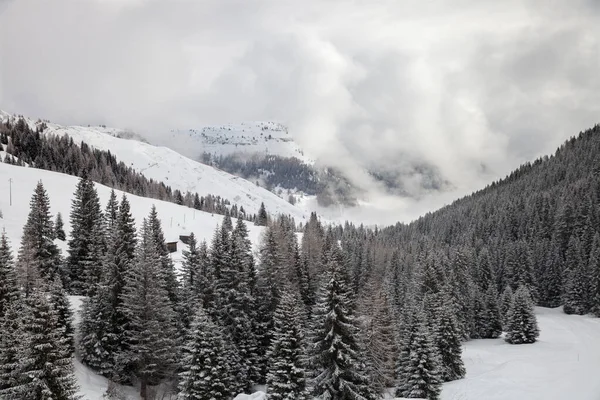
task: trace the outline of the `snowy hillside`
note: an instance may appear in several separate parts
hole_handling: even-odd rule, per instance
[[[13,166],[0,162],[0,209],[4,216],[0,221],[0,230],[5,228],[15,252],[18,248],[23,228],[29,212],[29,202],[38,181],[42,180],[50,198],[51,212],[54,216],[59,212],[63,215],[65,226],[65,231],[69,236],[70,228],[69,217],[72,197],[79,179],[73,176],[37,169]],[[158,214],[162,221],[165,236],[167,241],[178,241],[179,235],[188,234],[192,232],[201,240],[210,242],[216,226],[222,222],[222,216],[203,212],[168,202],[126,194],[132,206],[130,207],[139,229],[143,218],[147,217],[152,205],[156,205]],[[108,200],[111,188],[96,184],[97,190],[104,209]],[[250,238],[255,245],[259,242],[261,228],[248,223]],[[177,253],[173,253],[173,257],[177,264],[181,256],[181,251],[185,245],[179,241]],[[9,205],[9,179],[12,179],[12,206]],[[57,241],[66,256],[66,243]],[[117,191],[120,200],[122,192]]]
[[[187,148],[185,153],[195,158],[205,152],[215,155],[228,155],[234,153],[259,154],[266,155],[277,155],[283,157],[295,157],[310,164],[311,160],[307,157],[284,125],[273,122],[246,122],[237,124],[229,124],[218,126],[208,126],[200,129],[172,130],[167,137],[176,143],[183,140]]]
[[[166,184],[183,192],[196,192],[200,195],[210,194],[222,197],[243,207],[247,212],[256,213],[263,201],[268,212],[272,214],[285,214],[292,215],[298,222],[303,220],[306,216],[306,212],[282,199],[270,192],[248,181],[216,169],[188,158],[168,148],[155,146],[135,140],[120,139],[112,134],[118,131],[111,128],[70,126],[66,127],[49,123],[45,131],[46,134],[65,135],[72,137],[75,142],[83,141],[95,148],[109,151],[122,161],[147,177]]]

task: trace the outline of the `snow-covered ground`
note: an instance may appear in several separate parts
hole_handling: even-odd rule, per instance
[[[463,354],[467,372],[466,379],[444,384],[441,400],[562,400],[566,399],[581,400],[600,400],[600,381],[595,374],[600,370],[600,319],[587,316],[570,316],[563,313],[561,309],[536,308],[540,333],[539,341],[533,344],[519,345],[506,344],[502,339],[490,340],[474,340],[465,344]]]
[[[31,168],[13,166],[0,162],[0,209],[4,216],[0,220],[0,230],[5,229],[11,242],[13,249],[16,253],[29,210],[29,203],[37,182],[41,180],[49,195],[52,215],[61,212],[65,226],[65,231],[69,236],[70,228],[70,223],[69,219],[72,197],[79,179],[75,177],[59,173]],[[188,235],[193,232],[200,240],[205,240],[209,243],[217,225],[222,223],[223,216],[200,211],[168,202],[127,194],[131,207],[132,214],[139,228],[143,218],[147,217],[152,205],[156,206],[158,214],[161,220],[167,241],[178,241],[180,235]],[[250,238],[255,246],[259,243],[260,236],[263,228],[255,226],[251,223],[247,223]],[[104,210],[109,197],[111,189],[106,186],[95,184]],[[178,242],[178,252],[171,254],[177,264],[181,257],[181,250],[186,247],[182,242]],[[12,179],[12,206],[10,206],[9,191],[9,179]],[[66,255],[66,242],[56,241]],[[117,191],[119,202],[123,192]]]

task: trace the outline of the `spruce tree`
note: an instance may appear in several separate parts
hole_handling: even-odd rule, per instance
[[[484,296],[485,298],[485,311],[486,309],[484,328],[482,332],[482,338],[488,338],[492,339],[497,338],[502,334],[502,319],[500,309],[498,303],[498,294],[494,286],[489,286]]]
[[[224,247],[228,254],[221,258],[223,262],[217,284],[218,321],[230,339],[240,359],[239,365],[234,365],[236,376],[236,387],[241,391],[250,389],[252,381],[257,382],[261,377],[257,368],[258,358],[258,342],[255,335],[256,315],[256,304],[252,290],[254,275],[250,244],[245,226],[238,225],[231,235],[226,234],[226,226],[222,227],[221,239],[229,241],[228,245]]]
[[[102,278],[102,264],[105,242],[103,220],[100,203],[94,184],[89,179],[83,178],[78,182],[72,203],[70,219],[71,229],[67,261],[69,291],[74,294],[83,295],[90,295]]]
[[[347,280],[342,271],[343,266],[339,264],[335,257],[331,257],[327,266],[328,280],[321,291],[314,314],[315,333],[314,356],[312,361],[316,369],[316,377],[313,383],[313,395],[335,400],[348,400],[352,399],[363,400],[376,399],[377,395],[369,386],[369,379],[367,373],[363,370],[362,350],[358,340],[359,334],[357,323],[349,310],[349,291],[347,285]]]
[[[159,220],[155,205],[153,205],[148,218],[148,225],[151,232],[158,256],[160,260],[160,268],[159,272],[164,284],[163,284],[168,294],[173,307],[177,307],[178,301],[177,295],[179,291],[178,282],[175,272],[174,265],[167,247],[160,219]]]
[[[118,210],[117,216],[113,229],[109,231],[108,250],[103,262],[104,278],[97,292],[83,303],[81,314],[81,323],[79,329],[79,350],[84,363],[102,375],[116,381],[129,384],[131,375],[128,365],[117,360],[117,356],[126,352],[128,344],[124,339],[124,330],[130,320],[122,308],[124,286],[126,277],[132,266],[136,245],[136,233],[135,222],[131,214],[128,200],[124,194]]]
[[[70,302],[62,285],[61,281],[57,276],[51,284],[49,288],[49,299],[57,317],[57,325],[63,332],[63,336],[64,342],[68,349],[69,353],[74,353],[74,339],[73,316],[70,306]]]
[[[436,347],[431,338],[431,333],[429,330],[424,312],[422,310],[417,313],[415,320],[416,325],[410,341],[408,357],[400,373],[399,380],[399,386],[397,389],[397,396],[409,398],[425,398],[431,400],[435,400],[439,399],[442,381],[441,376],[440,358]],[[460,371],[453,370],[452,374],[460,373]]]
[[[506,325],[508,318],[508,314],[511,306],[514,293],[513,292],[510,286],[507,285],[504,290],[501,296],[500,301],[500,310],[502,321],[502,325],[506,331]]]
[[[572,239],[569,243],[566,262],[567,268],[565,273],[564,292],[564,312],[568,314],[576,314],[581,315],[586,314],[589,310],[589,302],[590,296],[588,292],[589,286],[588,263],[582,249],[581,242],[577,239]]]
[[[532,299],[526,286],[522,284],[514,294],[512,300],[510,309],[507,316],[505,340],[511,344],[517,344],[534,343],[539,335],[539,331],[536,318]]]
[[[268,361],[267,384],[268,389],[267,400],[304,400],[309,398],[307,390],[306,371],[306,351],[299,300],[293,294],[293,289],[289,288],[282,296],[274,315],[273,337],[267,356]]]
[[[4,317],[0,318],[0,332],[3,332],[0,336],[0,398],[19,400],[19,396],[15,393],[15,389],[18,385],[20,376],[18,367],[22,356],[20,349],[20,344],[22,343],[21,320],[22,314],[21,299],[8,304],[4,311]]]
[[[19,296],[19,289],[17,283],[16,271],[14,267],[12,251],[7,238],[5,231],[3,231],[0,237],[0,320],[4,315],[7,308],[18,300]]]
[[[109,235],[113,230],[117,222],[119,213],[119,205],[116,193],[112,188],[109,198],[104,214],[104,224]]]
[[[78,398],[76,381],[73,372],[72,357],[69,347],[68,340],[64,335],[64,329],[59,324],[59,317],[48,298],[47,294],[39,289],[35,289],[25,301],[25,307],[19,332],[21,342],[19,360],[17,385],[9,390],[19,399],[24,400],[52,399],[61,400],[70,400]]]
[[[442,382],[447,382],[459,379],[464,378],[466,372],[464,366],[461,356],[462,352],[461,333],[458,327],[458,324],[453,313],[454,309],[450,296],[444,296],[436,311],[436,321],[434,321],[435,331],[433,333],[434,339],[434,343],[437,348],[440,358],[440,366],[439,371]]]
[[[64,241],[66,240],[66,235],[64,229],[64,224],[63,222],[61,212],[57,213],[56,218],[54,225],[55,233],[55,238],[59,240]]]
[[[229,386],[232,379],[229,368],[229,361],[227,357],[227,350],[222,331],[201,308],[198,308],[183,350],[184,357],[180,377],[179,392],[178,399],[183,400],[230,399],[232,393]]]
[[[256,225],[259,226],[267,226],[268,218],[264,203],[261,202],[261,203],[256,221]]]
[[[60,251],[53,241],[54,237],[54,228],[50,213],[49,199],[41,180],[36,187],[30,203],[30,211],[24,229],[17,261],[17,268],[19,284],[23,289],[25,296],[29,296],[34,287],[38,283],[38,279],[42,279],[47,284],[53,281],[60,274]]]
[[[595,316],[600,317],[600,234],[596,233],[593,239],[588,268],[591,278],[590,309]]]
[[[189,237],[188,250],[182,250],[182,271],[181,294],[180,298],[182,311],[182,322],[185,329],[189,329],[192,321],[194,310],[202,301],[203,291],[206,284],[206,277],[203,270],[204,268],[197,242],[195,235],[192,232]]]
[[[135,259],[130,271],[126,274],[122,297],[122,303],[121,308],[128,320],[124,334],[127,345],[125,352],[118,355],[119,361],[131,367],[133,373],[140,381],[140,396],[146,399],[148,385],[155,385],[170,377],[175,370],[177,357],[176,344],[175,314],[171,305],[161,272],[161,263],[152,229],[148,222],[144,220]]]

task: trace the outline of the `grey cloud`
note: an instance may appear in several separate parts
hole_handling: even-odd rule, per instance
[[[68,124],[102,123],[140,131],[159,141],[166,130],[238,121],[273,119],[286,123],[308,152],[345,171],[352,180],[369,191],[367,201],[382,203],[383,214],[408,219],[500,177],[522,162],[554,150],[562,140],[598,121],[600,49],[597,1],[528,0],[435,2],[383,0],[367,2],[329,1],[244,1],[62,0],[50,1],[20,0],[0,3],[0,108]],[[402,184],[420,202],[389,196],[365,171],[366,167],[387,173]],[[434,172],[447,186],[443,196],[422,188]]]

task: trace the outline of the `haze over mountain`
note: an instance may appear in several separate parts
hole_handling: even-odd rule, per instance
[[[277,121],[284,124],[305,152],[344,171],[357,186],[366,188],[374,213],[386,220],[408,220],[502,176],[525,161],[550,152],[567,137],[599,120],[595,106],[600,101],[598,5],[596,1],[529,1],[436,3],[377,1],[366,4],[342,2],[223,2],[214,0],[199,2],[161,2],[134,0],[55,1],[23,0],[0,3],[0,104],[3,109],[68,125],[102,124],[130,129],[158,140],[173,129],[186,129],[248,121]],[[387,178],[399,179],[412,199],[389,195],[367,170],[377,171]],[[445,183],[443,192],[424,193],[431,173]],[[23,21],[44,30],[22,29]]]

